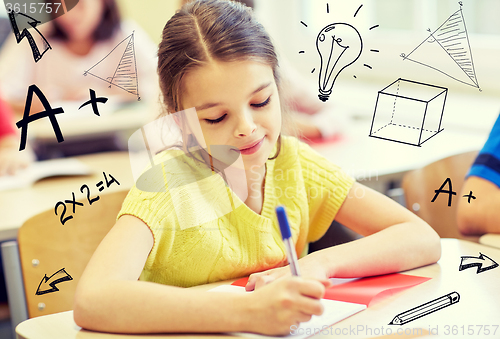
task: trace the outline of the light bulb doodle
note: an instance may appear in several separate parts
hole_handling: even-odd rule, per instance
[[[334,85],[340,73],[359,59],[363,51],[363,40],[360,33],[353,25],[343,22],[331,23],[321,29],[316,38],[315,45],[320,61],[318,80],[318,87],[319,91],[318,98],[325,103],[330,97],[332,93]],[[356,10],[354,14],[354,19],[362,8],[362,3]],[[330,14],[330,7],[328,3],[326,5],[326,12]],[[299,21],[304,27],[308,27],[307,22]],[[370,52],[378,53],[379,49],[369,49]],[[380,26],[375,25],[369,28],[370,31]],[[298,54],[305,54],[306,50],[300,50]],[[363,63],[363,66],[372,69],[370,65]],[[311,74],[315,72],[317,68],[313,68]],[[358,78],[354,74],[353,78]]]
[[[340,73],[347,67],[353,64],[360,57],[363,48],[363,44],[361,36],[355,27],[346,23],[333,23],[323,28],[318,35],[316,41],[316,47],[320,57],[320,67],[318,84],[319,86],[319,99],[326,103],[332,91],[335,81]]]

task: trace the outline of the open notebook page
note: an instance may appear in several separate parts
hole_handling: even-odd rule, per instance
[[[78,160],[73,158],[64,158],[62,159],[55,159],[35,162],[31,164],[25,169],[19,170],[14,176],[7,175],[0,178],[0,191],[29,187],[39,180],[43,178],[55,176],[82,175],[86,175],[91,174],[91,170],[85,164]]]
[[[365,309],[367,305],[332,300],[322,299],[321,301],[324,307],[324,313],[320,316],[313,316],[309,322],[301,323],[299,327],[292,326],[290,330],[290,335],[275,337],[278,338],[291,338],[298,339],[305,338],[317,334],[326,329],[330,326],[348,317]],[[209,291],[220,292],[247,293],[252,293],[250,292],[246,292],[244,287],[229,285],[221,285]],[[234,332],[230,334],[251,338],[273,338],[268,336],[251,333],[241,332]]]

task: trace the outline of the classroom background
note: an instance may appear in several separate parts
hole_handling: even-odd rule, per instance
[[[436,213],[435,206],[418,202],[419,194],[408,196],[402,189],[403,185],[411,189],[413,183],[420,184],[421,176],[407,176],[410,172],[447,157],[480,150],[500,112],[500,67],[498,63],[500,55],[500,0],[404,0],[368,0],[364,1],[318,0],[255,0],[255,14],[269,32],[276,46],[284,69],[293,73],[293,78],[317,100],[319,59],[316,47],[316,36],[326,26],[334,22],[348,23],[355,27],[362,37],[363,49],[359,59],[339,74],[327,103],[332,109],[333,123],[338,120],[341,127],[327,140],[315,140],[313,147],[362,183],[388,195],[423,217],[427,213]],[[443,106],[440,132],[419,146],[369,137],[374,120],[375,107],[379,92],[400,78],[448,89]],[[436,52],[436,58],[430,57],[432,68],[402,58],[401,53],[408,55],[433,32],[459,9],[463,14],[478,87],[458,81],[437,70],[447,70],[455,61]],[[163,27],[179,6],[181,0],[117,0],[122,18],[134,21],[147,35],[154,44],[158,44]],[[161,112],[153,99],[147,109],[138,103],[126,108],[121,122],[112,121],[103,134],[119,135],[116,150],[127,151],[127,142],[130,135]],[[29,126],[28,144],[32,138],[38,150],[57,146],[53,131],[48,125],[37,129],[36,122]],[[26,188],[21,192],[0,192],[0,215],[18,213],[23,209],[17,198],[34,194]],[[92,129],[101,127],[94,124],[89,127],[69,122],[61,128],[70,143],[94,136]],[[0,5],[0,44],[12,33],[6,11]],[[0,337],[8,338],[12,331],[7,307],[0,325]],[[1,241],[13,238],[20,219],[6,217],[7,236]],[[447,176],[441,173],[429,186],[422,185],[428,196],[443,183]],[[358,237],[337,225],[335,243]],[[460,185],[467,166],[454,163],[450,167],[461,167],[452,179],[455,189]],[[62,199],[61,192],[69,193],[80,186],[66,184],[49,198]],[[47,206],[43,205],[24,212],[31,216],[53,207],[53,201],[49,201]],[[442,221],[441,237],[460,236]],[[112,173],[118,178],[130,174],[130,169]],[[445,217],[452,219],[450,209],[443,208]],[[128,159],[116,164],[128,166]],[[137,118],[139,109],[147,112]],[[18,121],[22,112],[15,112]],[[422,94],[416,89],[415,96]],[[87,127],[89,132],[81,133]],[[21,40],[20,45],[28,43]]]

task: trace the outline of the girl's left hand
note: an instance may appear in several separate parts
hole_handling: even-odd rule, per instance
[[[327,288],[333,285],[332,284],[327,275],[325,270],[320,263],[317,256],[310,254],[298,260],[298,261],[302,278],[311,278],[319,281]],[[289,265],[280,267],[256,273],[250,275],[246,287],[246,291],[251,291],[259,288],[283,276],[291,276],[291,271]]]

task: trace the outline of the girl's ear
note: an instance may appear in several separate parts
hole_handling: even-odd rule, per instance
[[[174,121],[178,127],[181,127],[179,118],[175,115],[173,117]]]
[[[178,115],[174,114],[173,113],[172,117],[174,121],[177,126],[181,131],[183,138],[186,138],[187,141],[190,141],[193,136],[194,135],[190,132],[189,131],[189,127],[186,135],[183,129],[181,122]]]

